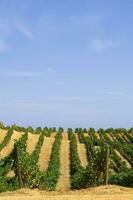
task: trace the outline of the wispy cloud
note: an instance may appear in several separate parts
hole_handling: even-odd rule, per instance
[[[113,41],[109,39],[103,39],[105,40],[101,39],[94,39],[90,42],[89,47],[89,49],[95,52],[102,52],[113,48],[117,46],[117,44]]]
[[[101,94],[115,96],[126,96],[126,93],[122,92],[112,91],[98,90],[96,92]]]
[[[46,99],[47,101],[58,102],[82,102],[90,100],[89,99],[89,97],[85,96],[68,96],[64,97],[51,97]]]
[[[28,29],[30,28],[28,28],[23,24],[16,20],[15,19],[16,28],[27,38],[31,40],[34,40],[34,37],[32,32],[30,32],[32,31]]]
[[[1,71],[0,74],[1,76],[5,76],[18,77],[25,77],[30,78],[31,77],[32,78],[37,77],[41,77],[45,75],[42,73],[29,71],[25,70],[26,71],[22,70],[8,70],[6,71]]]
[[[0,70],[0,76],[4,76],[17,77],[33,78],[40,77],[51,78],[53,79],[52,81],[55,81],[54,83],[56,86],[56,81],[59,81],[52,78],[56,78],[56,73],[54,72],[56,72],[54,68],[47,68],[44,70],[40,71],[38,70],[34,71],[31,69],[32,70],[28,69],[27,69],[24,67],[19,68],[21,69],[15,68],[3,70]]]

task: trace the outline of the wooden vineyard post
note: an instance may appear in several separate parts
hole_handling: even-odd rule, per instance
[[[21,164],[20,157],[19,148],[17,143],[17,141],[15,145],[16,157],[16,169],[19,182],[19,188],[22,188],[23,187],[23,183],[21,173]]]
[[[109,145],[106,146],[105,155],[105,180],[104,181],[105,185],[108,185],[109,171]]]

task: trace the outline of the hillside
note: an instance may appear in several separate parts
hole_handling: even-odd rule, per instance
[[[0,177],[7,182],[6,187],[2,185],[2,187],[8,188],[8,182],[13,190],[18,188],[17,177],[22,182],[26,181],[30,188],[35,188],[37,187],[42,190],[54,190],[62,192],[70,191],[72,189],[81,189],[85,187],[91,187],[91,184],[95,184],[96,187],[99,184],[103,184],[105,169],[105,164],[106,146],[109,145],[109,181],[112,181],[111,184],[119,184],[119,174],[122,172],[131,171],[133,166],[132,154],[133,150],[132,144],[133,140],[133,134],[114,133],[114,134],[105,132],[103,133],[90,133],[85,133],[79,130],[77,134],[70,130],[67,132],[60,131],[54,132],[46,130],[41,132],[36,133],[21,131],[0,129],[0,169],[2,170]],[[95,164],[98,174],[93,172],[97,176],[97,180],[91,179],[91,174],[87,173],[91,170],[95,170]],[[88,185],[86,177],[94,183],[90,182]],[[93,169],[89,168],[95,161]],[[129,181],[126,186],[132,181],[131,175]],[[111,191],[111,186],[110,188],[106,191]]]

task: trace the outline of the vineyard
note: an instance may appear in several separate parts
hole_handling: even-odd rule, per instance
[[[60,191],[66,191],[76,189],[82,189],[110,184],[128,187],[133,187],[133,128],[127,130],[122,128],[116,129],[111,128],[106,130],[100,129],[96,132],[94,128],[87,129],[78,128],[73,131],[70,127],[65,133],[62,127],[57,130],[56,128],[43,128],[39,127],[35,129],[31,127],[25,128],[14,125],[10,127],[5,127],[1,122],[0,127],[0,192],[13,191],[22,188],[37,188],[41,190],[51,191],[55,190]]]

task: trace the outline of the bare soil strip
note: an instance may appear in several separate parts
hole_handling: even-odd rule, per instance
[[[112,137],[112,140],[115,141],[116,141],[116,139],[113,133],[109,133],[110,137]]]
[[[0,129],[0,145],[2,143],[7,133],[7,130]]]
[[[6,175],[7,178],[11,178],[15,176],[15,174],[14,170],[10,170],[12,171],[9,171]]]
[[[48,137],[44,137],[44,141],[42,146],[41,148],[41,152],[40,152],[38,164],[41,171],[45,171],[47,169],[49,162],[51,154],[53,144],[55,140],[54,138]]]
[[[116,153],[122,160],[123,161],[125,162],[127,167],[130,168],[131,168],[131,164],[121,155],[119,151],[115,150]]]
[[[87,133],[83,133],[85,137],[88,137],[90,135]]]
[[[130,141],[127,137],[126,134],[125,136],[123,132],[121,137],[123,138],[121,139],[125,139],[125,141],[130,143]]]
[[[70,169],[70,160],[69,156],[70,152],[68,151],[70,151],[69,146],[69,141],[67,141],[67,136],[66,138],[67,134],[65,133],[64,132],[63,137],[61,144],[60,157],[60,177],[58,181],[57,188],[57,190],[66,191],[64,190],[69,190],[70,188],[70,173],[69,175]]]
[[[98,140],[99,139],[100,141],[100,136],[98,132],[95,133],[95,134]]]
[[[77,144],[81,142],[80,141],[77,133],[75,133],[76,141],[77,139]]]
[[[24,133],[16,131],[13,131],[13,133],[10,140],[6,146],[4,146],[0,153],[0,159],[1,159],[8,156],[12,151],[14,147],[15,141],[18,141]]]
[[[0,200],[24,200],[22,199],[29,200],[131,200],[133,199],[133,195],[131,194],[132,195],[121,194],[117,195],[119,194],[114,195],[116,194],[99,195],[94,194],[90,195],[91,194],[87,195],[82,194],[84,195],[63,195],[59,196],[59,195],[54,196],[48,195],[50,196],[46,195],[42,195],[30,196],[31,195],[27,196],[18,196],[20,197],[14,196],[0,197]]]
[[[28,133],[28,136],[26,149],[27,153],[32,154],[33,150],[34,151],[40,136],[40,134],[36,134]]]
[[[21,189],[16,191],[10,192],[1,193],[0,196],[0,200],[44,200],[42,199],[47,200],[132,200],[133,198],[133,190],[132,188],[128,188],[117,186],[101,186],[99,187],[86,189],[84,190],[66,191],[65,192],[55,191],[51,192],[41,191],[37,189]]]
[[[55,137],[57,133],[56,132],[52,132],[51,135],[52,138],[56,138]]]
[[[87,158],[87,154],[86,149],[84,144],[80,143],[79,138],[77,134],[75,134],[77,142],[77,148],[79,156],[81,163],[82,166],[85,167],[87,166],[88,162]]]
[[[77,146],[79,156],[81,163],[82,166],[85,167],[87,166],[88,162],[87,158],[87,154],[86,149],[84,144],[78,143]]]
[[[63,132],[62,135],[62,140],[68,141],[68,133],[67,132]]]
[[[107,135],[109,139],[113,142],[114,141],[109,132]]]

